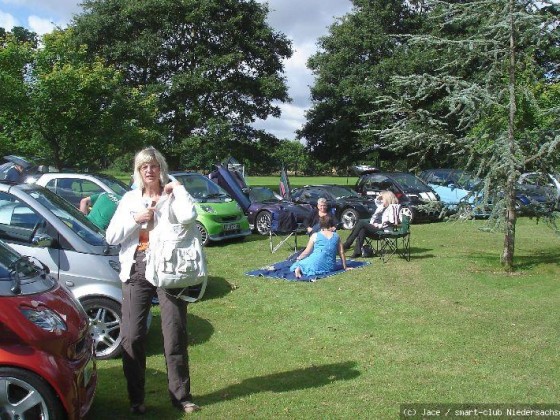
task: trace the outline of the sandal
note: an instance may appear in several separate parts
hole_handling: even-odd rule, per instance
[[[181,404],[180,409],[185,413],[192,413],[198,411],[200,411],[201,408],[197,405],[191,402],[186,402]]]

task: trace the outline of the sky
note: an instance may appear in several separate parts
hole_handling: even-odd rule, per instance
[[[318,38],[328,34],[328,27],[338,19],[351,11],[352,5],[351,0],[256,0],[262,3],[267,2],[270,10],[268,21],[272,28],[285,34],[292,42],[294,52],[292,57],[284,63],[285,75],[292,103],[278,104],[282,112],[281,117],[257,121],[253,127],[266,130],[281,139],[295,139],[295,131],[301,128],[305,122],[305,112],[311,105],[309,88],[313,85],[313,75],[306,67],[307,60],[316,50]],[[64,28],[70,21],[72,16],[79,13],[81,0],[0,0],[0,26],[10,31],[13,26],[22,26],[41,35],[49,32],[56,26]]]

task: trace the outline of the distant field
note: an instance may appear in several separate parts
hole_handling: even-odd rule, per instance
[[[291,176],[289,179],[291,187],[294,188],[300,186],[316,184],[330,184],[354,186],[358,178],[356,177],[324,176],[313,177]],[[279,189],[279,184],[280,180],[279,176],[248,176],[247,179],[249,186],[268,186],[277,192]],[[124,182],[128,185],[130,181],[130,174],[126,173],[108,172]]]

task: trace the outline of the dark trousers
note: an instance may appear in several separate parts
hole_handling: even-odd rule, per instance
[[[355,247],[355,253],[360,252],[364,242],[365,238],[368,234],[373,235],[378,232],[384,230],[379,228],[375,227],[366,220],[359,220],[355,225],[352,230],[345,242],[345,248],[349,248],[356,239],[357,239]]]
[[[190,382],[187,347],[187,302],[172,296],[173,290],[158,289],[145,279],[145,256],[142,251],[136,254],[136,263],[132,266],[130,279],[123,284],[122,321],[122,339],[123,353],[122,360],[124,373],[126,378],[129,398],[132,405],[144,403],[145,391],[146,352],[147,322],[153,296],[157,293],[161,312],[161,322],[168,379],[168,388],[172,404],[179,404],[193,400],[190,391]]]

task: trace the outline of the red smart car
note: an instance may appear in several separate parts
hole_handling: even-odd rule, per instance
[[[60,418],[77,419],[83,418],[92,404],[97,382],[97,375],[93,352],[93,340],[89,331],[88,318],[82,307],[69,291],[48,274],[48,269],[38,262],[21,255],[0,241],[0,418],[41,419],[56,419]]]

